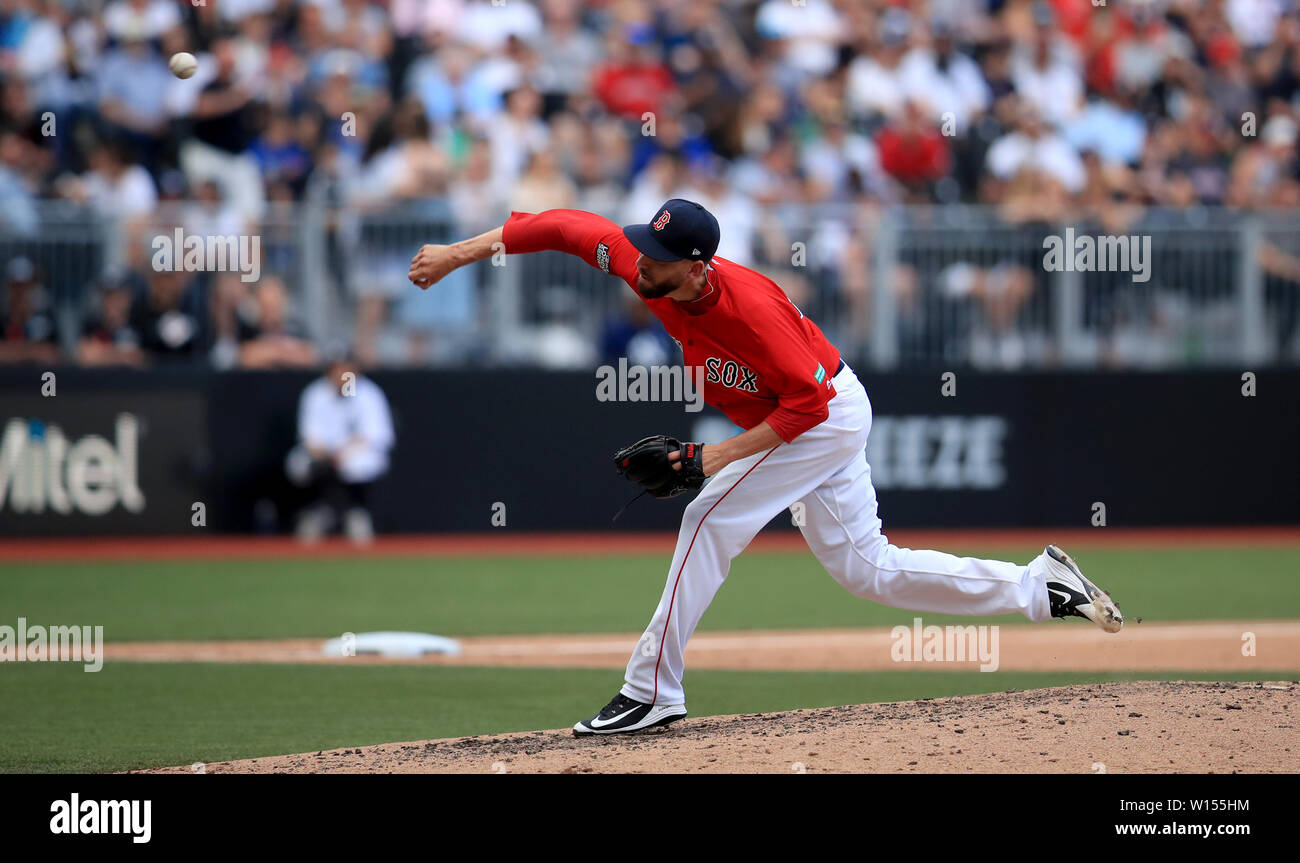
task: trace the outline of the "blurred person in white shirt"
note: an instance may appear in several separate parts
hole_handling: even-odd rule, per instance
[[[511,0],[507,3],[476,2],[467,4],[455,23],[457,40],[472,46],[485,54],[491,54],[504,48],[508,39],[512,37],[531,43],[538,43],[544,32],[542,16],[534,6],[526,0]]]
[[[6,35],[11,42],[0,49],[0,61],[9,73],[15,73],[26,81],[33,102],[44,107],[55,106],[67,85],[65,42],[59,22],[46,5],[36,0],[11,0],[5,6],[8,30]]]
[[[987,154],[986,163],[991,186],[1008,183],[1018,175],[1028,172],[1041,178],[1043,182],[1051,181],[1059,184],[1069,195],[1081,192],[1086,178],[1086,173],[1082,158],[1066,139],[1049,128],[1034,105],[1022,102],[1019,107],[1016,127],[1010,132],[994,141]]]
[[[322,376],[308,385],[300,396],[298,412],[298,443],[286,459],[286,473],[295,484],[309,489],[311,500],[300,514],[297,531],[300,539],[309,542],[318,540],[331,526],[337,500],[343,499],[343,530],[351,542],[364,545],[373,539],[373,524],[367,505],[369,490],[389,469],[389,454],[396,440],[388,401],[379,386],[359,372],[357,364],[348,356],[341,356],[331,362]]]
[[[930,44],[916,46],[902,59],[900,73],[904,88],[911,99],[926,106],[934,122],[943,122],[947,113],[951,112],[956,126],[955,134],[964,135],[991,103],[991,92],[977,63],[969,56],[956,48],[953,29],[947,21],[940,19],[932,22]]]
[[[1280,0],[1226,0],[1223,6],[1223,12],[1239,40],[1248,48],[1256,48],[1264,46],[1273,40],[1279,20],[1291,5]]]
[[[65,197],[91,205],[99,214],[112,218],[131,220],[143,218],[152,213],[158,201],[156,188],[147,170],[135,161],[132,149],[128,143],[120,140],[110,140],[98,144],[90,153],[89,161],[91,170],[78,178],[63,178],[60,188]]]
[[[593,33],[581,26],[582,8],[577,0],[543,0],[542,9],[546,24],[545,37],[539,41],[537,46],[540,57],[537,85],[545,93],[569,97],[583,93],[587,88],[592,72],[601,59],[601,42]]]
[[[491,163],[494,185],[501,190],[513,189],[526,169],[534,153],[546,148],[550,142],[551,128],[541,119],[542,101],[540,94],[530,87],[521,87],[506,94],[505,109],[487,128],[485,134],[491,149]]]
[[[837,58],[837,42],[843,30],[843,19],[834,5],[828,0],[806,0],[797,4],[784,0],[766,0],[758,8],[755,20],[755,29],[761,38],[779,43],[778,53],[781,65],[790,72],[801,77],[826,76],[834,70]]]
[[[1083,105],[1084,83],[1079,58],[1066,39],[1058,34],[1055,24],[1055,17],[1048,3],[1034,3],[1033,14],[1035,27],[1033,43],[1028,46],[1018,46],[1013,53],[1011,64],[1012,80],[1019,97],[1034,106],[1045,121],[1058,128],[1071,120]]]
[[[137,38],[156,40],[172,29],[181,26],[182,22],[178,5],[164,0],[116,0],[106,6],[103,15],[103,25],[109,36],[118,40]]]
[[[464,0],[390,0],[389,4],[395,33],[400,37],[421,37],[438,32],[452,32],[464,12],[465,4]]]
[[[882,13],[878,24],[875,44],[859,45],[857,57],[848,65],[845,88],[845,94],[850,112],[856,117],[874,125],[901,114],[908,97],[903,62],[912,28],[912,17],[903,9],[891,8]]]

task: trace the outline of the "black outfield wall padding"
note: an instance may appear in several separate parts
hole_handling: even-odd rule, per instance
[[[885,525],[902,527],[1087,527],[1102,515],[1110,526],[1300,524],[1300,371],[1259,372],[1253,396],[1244,395],[1241,371],[1192,373],[957,374],[955,395],[945,396],[939,374],[861,375],[873,403],[874,421],[868,452]],[[42,395],[43,369],[0,369],[0,536],[282,531],[290,529],[300,497],[283,477],[284,456],[294,441],[298,397],[310,374],[55,369],[56,395]],[[717,412],[688,412],[680,402],[599,402],[594,374],[494,370],[381,372],[373,375],[392,404],[398,440],[390,470],[372,499],[376,524],[382,531],[603,530],[635,490],[617,477],[609,460],[615,448],[656,431],[709,441],[736,431]],[[638,501],[619,519],[618,529],[673,529],[689,497]]]

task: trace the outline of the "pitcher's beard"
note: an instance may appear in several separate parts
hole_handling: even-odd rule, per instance
[[[637,285],[637,290],[643,298],[652,299],[662,298],[677,289],[677,285],[672,283],[666,282],[652,283],[638,276]]]

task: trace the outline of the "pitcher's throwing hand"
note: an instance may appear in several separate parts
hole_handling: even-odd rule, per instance
[[[409,280],[422,289],[427,289],[466,262],[458,262],[453,246],[432,244],[428,244],[421,247],[411,262],[408,274]]]

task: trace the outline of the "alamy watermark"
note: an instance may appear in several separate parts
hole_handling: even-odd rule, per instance
[[[50,806],[51,817],[49,827],[52,834],[61,835],[89,834],[130,835],[134,844],[147,844],[151,838],[151,800],[136,800],[132,799],[114,800],[83,799],[74,791],[68,800],[54,800]]]
[[[1044,254],[1043,265],[1045,270],[1051,272],[1129,272],[1134,283],[1145,283],[1151,278],[1151,235],[1077,235],[1072,227],[1067,228],[1064,235],[1048,235],[1043,241]]]
[[[207,235],[187,234],[178,226],[171,235],[161,234],[155,236],[151,244],[153,252],[152,265],[156,272],[239,272],[241,281],[248,283],[259,281],[261,271],[260,235]]]
[[[996,671],[999,666],[999,629],[998,625],[936,626],[922,626],[922,618],[913,618],[913,626],[898,625],[891,630],[890,637],[893,643],[890,651],[891,659],[896,662],[962,662],[979,661],[981,673]]]
[[[699,412],[704,408],[703,392],[706,371],[703,366],[687,368],[682,366],[653,366],[629,365],[627,358],[620,358],[617,366],[603,365],[596,370],[596,397],[598,402],[658,402],[662,401],[683,402],[687,412]]]
[[[50,661],[83,662],[85,672],[99,672],[103,665],[103,626],[58,626],[28,625],[25,617],[18,617],[17,626],[0,625],[0,662],[35,662]]]

